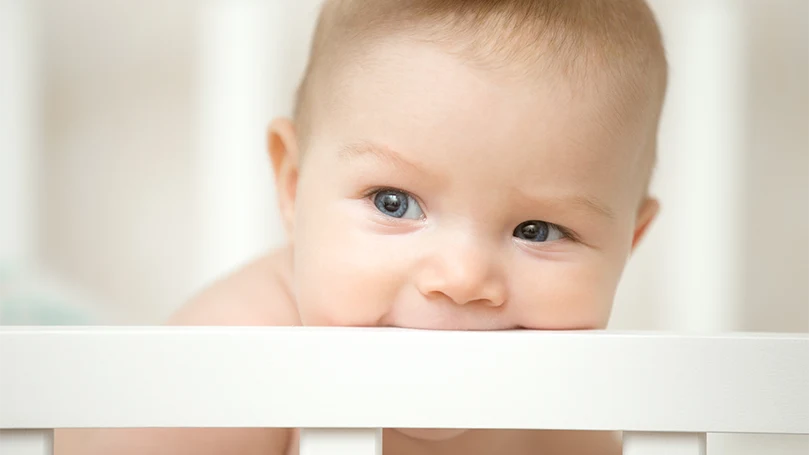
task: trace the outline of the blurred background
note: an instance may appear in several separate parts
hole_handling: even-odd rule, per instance
[[[38,0],[0,0],[0,324],[157,324],[203,286],[242,263],[283,242],[265,144],[266,126],[273,116],[290,114],[294,90],[305,64],[319,1],[241,0]],[[652,189],[662,202],[662,214],[629,265],[617,297],[612,329],[809,332],[809,3],[805,0],[652,0],[670,53],[671,81],[660,140],[660,163]],[[807,453],[807,438],[744,437],[711,440],[728,453]]]

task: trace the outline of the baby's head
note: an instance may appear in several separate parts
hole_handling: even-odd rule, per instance
[[[436,329],[586,329],[606,326],[617,285],[630,253],[657,211],[657,203],[646,194],[654,162],[657,127],[666,85],[666,63],[656,22],[643,0],[346,0],[327,2],[321,14],[307,72],[300,89],[294,120],[277,119],[270,130],[270,144],[282,214],[294,253],[294,293],[304,325],[389,326]]]

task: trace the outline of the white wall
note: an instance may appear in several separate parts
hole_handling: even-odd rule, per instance
[[[744,309],[744,329],[766,331],[774,330],[809,331],[809,191],[809,50],[809,2],[784,0],[763,2],[750,0],[751,28],[750,50],[753,57],[748,64],[751,106],[747,116],[747,183],[744,188],[744,198],[756,202],[748,205],[743,225],[747,255],[742,282]]]

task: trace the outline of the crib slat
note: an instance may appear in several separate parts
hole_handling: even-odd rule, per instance
[[[301,429],[300,434],[300,455],[382,455],[382,429]]]
[[[706,433],[683,433],[625,432],[623,438],[623,455],[706,455]]]
[[[263,152],[267,121],[274,114],[271,107],[277,102],[272,96],[282,84],[285,65],[274,63],[286,61],[285,47],[270,44],[287,41],[289,27],[284,24],[289,18],[288,5],[295,2],[255,0],[199,0],[198,56],[200,133],[196,159],[197,193],[204,208],[199,219],[200,260],[196,262],[195,279],[205,282],[251,257],[254,251],[269,247],[268,238],[282,239],[284,235],[280,223],[270,224],[273,195],[268,191],[269,167],[265,166]]]
[[[217,327],[1,328],[0,338],[0,428],[272,427],[281,428],[480,428],[809,434],[809,335],[739,334],[708,336],[662,334],[515,331],[505,332],[453,332],[374,328]]]
[[[53,455],[53,430],[0,430],[0,454],[7,455]]]
[[[36,193],[34,189],[38,181],[40,167],[37,163],[39,145],[37,139],[43,136],[40,130],[41,120],[38,108],[42,101],[37,97],[40,92],[40,70],[37,64],[39,57],[37,35],[38,2],[19,0],[1,0],[0,5],[0,101],[0,143],[2,147],[0,154],[0,242],[0,263],[11,265],[32,258],[36,248],[35,223]]]
[[[745,243],[743,231],[736,228],[745,218],[745,161],[748,154],[738,152],[746,140],[745,114],[751,108],[747,103],[748,91],[740,74],[747,72],[746,52],[751,47],[746,41],[744,10],[746,2],[731,0],[688,0],[675,2],[660,0],[654,2],[666,8],[667,50],[677,71],[673,71],[659,142],[662,173],[654,191],[668,204],[659,234],[667,239],[662,253],[666,259],[656,268],[662,286],[659,298],[662,304],[660,317],[668,330],[708,332],[727,332],[741,329],[744,313],[742,286]],[[711,46],[699,45],[707,41]]]

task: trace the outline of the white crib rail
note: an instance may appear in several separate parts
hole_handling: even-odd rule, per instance
[[[111,427],[302,427],[301,453],[381,453],[381,428],[478,428],[598,430],[624,430],[625,454],[661,453],[697,455],[705,452],[705,432],[809,434],[809,335],[740,334],[707,336],[664,334],[588,332],[449,332],[360,328],[151,328],[0,328],[0,453],[49,454],[51,428]]]

